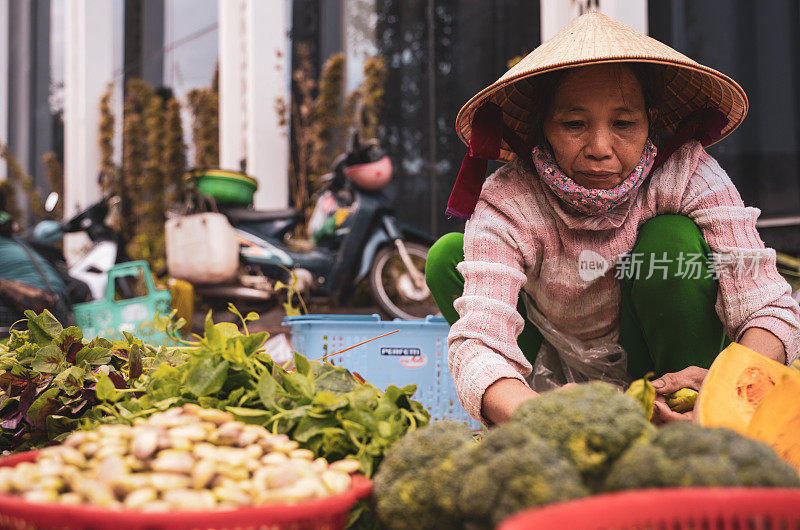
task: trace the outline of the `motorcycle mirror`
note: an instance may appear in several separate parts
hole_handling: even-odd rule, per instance
[[[60,197],[57,192],[51,192],[46,199],[44,207],[48,213],[54,211],[58,203]]]

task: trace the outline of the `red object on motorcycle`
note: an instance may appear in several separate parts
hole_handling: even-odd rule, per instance
[[[391,181],[392,175],[392,165],[388,156],[384,156],[377,161],[361,164],[357,164],[344,168],[344,174],[349,179],[357,186],[362,189],[371,191],[379,189],[385,186]]]

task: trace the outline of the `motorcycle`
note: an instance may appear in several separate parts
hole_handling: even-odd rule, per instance
[[[367,280],[374,301],[389,317],[410,319],[438,313],[438,309],[425,282],[424,271],[428,250],[435,240],[431,235],[397,219],[385,190],[392,177],[392,163],[376,141],[361,142],[357,132],[352,135],[348,151],[335,160],[332,172],[321,177],[322,188],[314,195],[315,206],[308,224],[312,243],[303,248],[290,238],[303,215],[295,210],[259,211],[248,208],[219,206],[219,212],[225,215],[235,230],[240,244],[240,271],[237,285],[195,285],[196,293],[205,296],[244,300],[268,300],[273,297],[276,281],[287,283],[290,279],[288,271],[293,271],[300,291],[338,303],[346,301],[363,280]]]
[[[25,238],[31,246],[60,271],[62,276],[69,279],[68,287],[73,286],[82,292],[77,295],[78,301],[101,300],[105,297],[108,271],[117,263],[128,261],[120,247],[118,234],[106,222],[109,210],[117,198],[111,196],[102,198],[65,222],[59,222],[51,219],[40,221]],[[86,232],[92,244],[78,260],[68,267],[60,245],[66,233]],[[45,204],[45,210],[49,212],[53,210],[60,196],[54,192],[49,195]],[[84,295],[88,287],[88,296]]]
[[[124,259],[120,252],[116,233],[104,222],[113,198],[107,197],[95,203],[69,220],[62,223],[50,218],[37,223],[33,229],[12,237],[28,256],[30,260],[20,266],[34,266],[42,278],[48,271],[61,279],[65,288],[65,298],[55,292],[43,295],[41,302],[47,306],[51,301],[49,296],[54,296],[58,315],[65,323],[71,321],[70,310],[72,305],[93,300],[101,300],[105,295],[108,270],[117,262]],[[68,266],[60,245],[65,233],[79,232],[84,230],[94,244],[73,266]],[[21,310],[15,306],[15,298],[6,292],[6,296],[0,296],[0,336],[6,335],[11,324],[23,317]],[[51,214],[60,198],[56,192],[50,194],[45,202],[45,211]],[[123,292],[132,290],[126,282],[120,282],[119,289],[123,295],[130,295]],[[37,300],[29,299],[33,306],[37,306]]]

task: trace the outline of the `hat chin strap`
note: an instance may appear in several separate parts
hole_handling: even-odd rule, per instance
[[[469,219],[474,211],[484,182],[489,160],[496,160],[500,158],[501,141],[505,140],[517,156],[532,169],[533,165],[531,150],[519,136],[503,122],[501,107],[493,103],[487,102],[476,110],[472,120],[469,148],[463,159],[458,175],[447,204],[446,215]]]

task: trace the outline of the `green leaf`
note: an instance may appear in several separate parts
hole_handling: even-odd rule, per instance
[[[75,418],[71,418],[61,415],[48,415],[45,420],[48,437],[52,440],[58,441],[58,437],[64,435],[68,434],[78,428],[80,420]]]
[[[238,327],[235,323],[223,322],[215,325],[216,329],[218,330],[220,334],[223,338],[227,339],[241,335]]]
[[[115,402],[122,398],[123,394],[118,391],[109,377],[103,373],[97,374],[97,382],[95,389],[96,397],[100,400],[110,402]]]
[[[167,410],[167,409],[171,408],[178,403],[182,399],[179,397],[174,397],[166,399],[156,402],[152,406],[161,411]]]
[[[236,338],[228,338],[226,346],[222,351],[222,357],[233,364],[242,365],[246,363],[247,359],[242,343]]]
[[[65,328],[54,341],[55,344],[59,346],[62,351],[67,357],[68,361],[72,361],[74,358],[74,354],[83,347],[83,334],[79,327],[71,326],[72,327]]]
[[[294,357],[294,362],[297,372],[305,376],[309,376],[311,373],[311,365],[307,358],[299,353],[295,352]]]
[[[215,325],[211,317],[212,313],[210,309],[206,316],[205,323],[205,332],[204,341],[208,347],[214,350],[219,350],[224,347],[225,341],[219,330]]]
[[[205,357],[198,362],[187,374],[186,381],[186,388],[196,396],[204,396],[214,394],[220,390],[225,382],[228,372],[229,364],[226,360],[219,361],[210,357]]]
[[[313,399],[314,389],[313,382],[306,376],[300,373],[294,372],[296,373],[288,373],[283,376],[283,385],[287,393],[296,397],[303,397],[309,399]]]
[[[238,339],[243,346],[245,354],[249,357],[251,356],[263,346],[269,336],[268,332],[261,332],[249,335],[241,335]]]
[[[111,360],[111,353],[108,348],[98,347],[87,347],[82,348],[77,354],[75,364],[79,364],[84,361],[91,365],[97,366],[109,364]]]
[[[233,406],[240,405],[236,402],[245,394],[245,387],[239,387],[228,394],[227,398],[225,400],[226,404]]]
[[[259,399],[266,408],[270,410],[280,410],[276,400],[279,386],[271,374],[263,374],[257,383],[257,388]]]
[[[221,404],[221,400],[214,397],[208,396],[198,397],[198,404],[204,408],[212,408],[216,409],[220,408]]]
[[[256,321],[260,319],[260,317],[258,313],[254,312],[249,312],[246,316],[244,320],[247,321]]]
[[[41,422],[49,411],[58,406],[57,397],[59,393],[59,388],[53,387],[41,393],[33,402],[27,410],[27,415],[31,422],[35,424]]]
[[[59,370],[61,365],[65,362],[65,358],[64,354],[59,347],[53,344],[51,344],[40,349],[37,353],[30,367],[41,373],[57,373]]]
[[[240,407],[229,406],[224,409],[233,414],[236,420],[239,421],[250,424],[263,425],[272,417],[273,413],[265,410]]]
[[[71,396],[80,391],[83,390],[83,379],[86,373],[81,367],[74,366],[61,372],[55,377],[53,381],[62,391]]]
[[[59,336],[63,329],[61,324],[48,310],[44,310],[41,314],[37,315],[32,310],[26,310],[24,313],[28,320],[28,328],[34,341],[41,346],[45,346],[53,342],[54,339]]]
[[[316,370],[315,387],[318,391],[326,391],[331,392],[337,395],[343,395],[356,389],[361,385],[349,371],[344,368],[334,366],[328,363],[321,363]]]
[[[377,431],[377,421],[370,411],[362,408],[348,410],[341,413],[341,417],[348,421],[361,426],[368,431],[373,432]]]
[[[347,406],[348,402],[346,398],[334,394],[326,391],[318,391],[312,401],[312,405],[317,409],[325,411],[333,411]]]
[[[292,438],[300,443],[305,443],[315,436],[324,434],[322,429],[338,427],[339,423],[337,419],[333,416],[327,416],[323,418],[316,418],[308,415],[301,418],[292,434]]]
[[[181,380],[181,372],[176,368],[167,364],[161,364],[150,374],[150,380],[147,385],[148,394],[156,401],[165,399],[179,395],[179,391]]]

